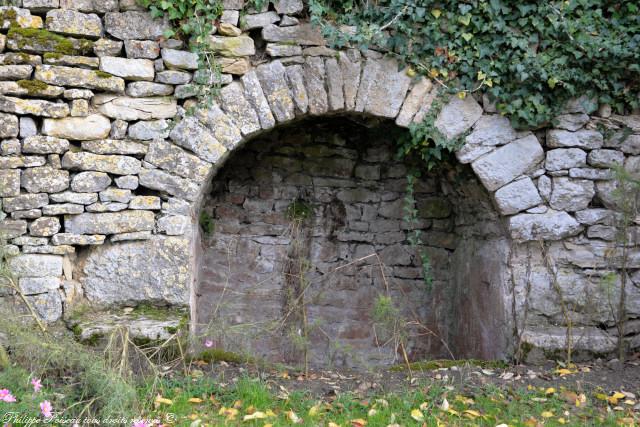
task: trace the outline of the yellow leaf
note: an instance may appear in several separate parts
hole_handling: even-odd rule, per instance
[[[269,409],[264,413],[268,416],[266,417],[276,417],[276,414],[270,409]]]
[[[481,81],[485,79],[487,76],[486,74],[481,71],[478,71],[477,76],[477,80]]]
[[[415,77],[417,73],[416,72],[412,67],[409,67],[405,72],[407,76],[411,78]]]
[[[155,400],[156,403],[160,404],[164,404],[169,405],[173,404],[172,400],[165,398],[159,395],[158,395]]]
[[[372,408],[368,411],[367,416],[370,417],[375,416],[377,414],[377,410],[373,408]]]
[[[265,423],[263,427],[273,427],[273,424],[269,423]]]
[[[467,26],[470,24],[471,16],[472,15],[468,14],[463,16],[458,17],[458,22],[459,22],[465,26]]]
[[[566,425],[566,420],[563,418],[562,417],[558,418],[557,422],[564,425],[565,423]]]
[[[473,38],[473,34],[471,33],[463,33],[462,35],[461,33],[462,38],[467,42]]]
[[[452,415],[459,416],[460,414],[460,413],[453,409],[448,409],[447,412]]]
[[[363,419],[352,419],[354,420],[350,420],[352,427],[363,427],[367,425],[367,421]]]
[[[303,422],[303,420],[299,417],[298,417],[296,413],[290,410],[286,412],[286,415],[289,420],[290,421],[295,424],[298,424]]]
[[[603,401],[607,401],[608,399],[607,395],[606,395],[602,393],[599,393],[595,394],[596,399],[602,400]]]
[[[550,387],[545,390],[545,395],[551,395],[555,393],[556,391],[556,389],[552,387]]]
[[[190,403],[202,403],[203,401],[202,399],[198,398],[191,397],[193,398],[189,398],[188,401]]]
[[[440,17],[442,12],[438,9],[433,9],[431,12],[431,13],[436,19]]]
[[[310,416],[314,417],[317,415],[320,408],[320,405],[316,404],[309,409],[308,414]]]
[[[420,404],[419,409],[422,410],[426,410],[428,407],[429,406],[428,402],[424,402]]]
[[[429,71],[429,75],[431,78],[435,78],[439,75],[439,71],[437,69],[433,68],[432,67]]]
[[[469,417],[469,418],[474,419],[481,416],[481,415],[478,411],[467,409],[469,410],[464,410],[463,413]]]
[[[493,82],[492,79],[486,79],[485,81],[484,79],[484,85],[485,83],[488,87],[492,87],[493,86]]]
[[[265,413],[260,411],[257,411],[252,414],[246,415],[243,417],[243,421],[246,421],[259,419],[263,419],[267,417]]]
[[[424,416],[422,412],[418,409],[413,409],[411,412],[411,417],[415,420],[419,422],[425,421],[424,420]]]
[[[554,416],[553,412],[549,411],[543,411],[541,414],[542,417],[545,418],[550,418]]]
[[[568,369],[562,368],[555,370],[555,373],[559,375],[559,376],[563,376],[567,375],[572,374],[575,372]]]
[[[332,422],[329,422],[328,425],[328,427],[341,427],[337,424]]]
[[[466,92],[462,91],[461,91],[457,93],[458,98],[461,99],[465,99],[467,94]]]
[[[238,414],[238,409],[234,408],[229,408],[222,406],[224,407],[221,407],[218,413],[218,415],[224,416],[229,418],[232,419]]]

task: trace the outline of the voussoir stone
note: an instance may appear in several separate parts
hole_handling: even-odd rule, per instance
[[[325,68],[324,59],[317,57],[307,57],[302,67],[303,77],[306,89],[308,101],[308,109],[310,114],[315,115],[320,115],[326,113],[329,108],[329,101],[326,89],[325,79]]]
[[[197,182],[204,182],[212,168],[211,163],[202,160],[196,156],[187,152],[181,148],[162,140],[155,140],[150,144],[148,154],[144,157],[146,161],[160,168],[182,177],[191,179]]]
[[[146,59],[135,59],[104,56],[100,58],[100,70],[115,76],[121,77],[127,80],[142,81],[152,81],[155,75],[155,71],[153,61]]]
[[[443,107],[434,124],[437,129],[448,139],[453,139],[462,134],[472,127],[480,118],[483,112],[482,108],[472,96],[466,96],[463,100],[455,96]]]
[[[45,24],[47,30],[67,35],[100,38],[103,33],[103,29],[102,22],[98,15],[94,14],[85,14],[77,11],[66,9],[59,9],[49,11],[46,16]]]
[[[490,191],[494,191],[518,177],[534,167],[544,159],[544,152],[540,144],[535,136],[530,135],[505,145],[490,153],[476,160],[472,164],[472,168],[483,184]]]
[[[193,201],[197,199],[201,187],[196,183],[188,179],[179,177],[158,169],[143,169],[139,174],[139,184],[144,187],[151,189],[160,191],[186,200]]]
[[[69,186],[69,172],[65,170],[56,169],[48,166],[25,169],[22,173],[21,180],[21,186],[30,193],[34,193],[49,192],[53,193],[60,192],[67,189]]]
[[[262,89],[256,71],[252,70],[242,76],[241,79],[245,92],[245,96],[258,115],[262,129],[269,129],[275,126],[275,119],[271,110],[267,99]]]
[[[129,121],[173,118],[177,113],[177,100],[170,97],[164,97],[142,98],[123,97],[107,94],[98,94],[92,99],[92,103],[100,112],[108,117]]]
[[[85,213],[73,216],[66,216],[64,220],[65,232],[75,234],[97,234],[104,235],[131,232],[152,230],[155,222],[153,212],[139,210],[98,213]]]
[[[108,75],[104,75],[97,71],[71,67],[48,65],[36,66],[35,77],[36,79],[53,85],[77,87],[83,88],[100,90],[118,93],[123,93],[125,89],[125,83],[122,78]]]
[[[111,183],[111,179],[105,172],[81,172],[73,177],[71,184],[71,188],[74,192],[81,193],[95,193],[108,188]],[[59,201],[74,203],[89,204],[96,202],[92,196],[83,200],[77,197],[67,199],[67,200],[60,199]],[[58,201],[53,199],[54,194],[51,200]],[[83,202],[90,202],[88,203],[81,203]]]
[[[45,119],[43,122],[42,133],[50,136],[72,140],[86,140],[103,139],[108,137],[111,130],[111,124],[108,118],[102,115],[96,114],[85,117],[69,117],[61,119]]]
[[[239,130],[245,135],[253,133],[261,129],[258,115],[244,95],[244,88],[240,82],[233,82],[220,90],[220,103],[223,109],[229,116]]]
[[[202,159],[215,164],[227,154],[227,150],[212,134],[207,128],[194,117],[186,117],[179,122],[173,129],[170,134],[170,138],[176,144],[191,151]]]
[[[366,61],[362,74],[360,86],[359,85],[355,106],[355,111],[362,112],[366,112],[376,116],[395,118],[398,114],[407,94],[411,80],[404,71],[398,69],[398,63],[394,59],[386,58],[381,59],[370,59]]]
[[[68,140],[66,139],[49,136],[30,136],[25,138],[22,143],[22,153],[47,154],[62,154],[68,150],[70,145]]]
[[[104,21],[105,30],[114,37],[121,40],[156,40],[162,36],[167,29],[168,31],[171,27],[167,20],[153,19],[150,13],[139,11],[128,11],[120,13],[114,12],[105,14]]]
[[[285,27],[280,27],[272,24],[265,26],[262,30],[262,36],[264,40],[271,42],[290,43],[302,45],[311,45],[322,46],[326,44],[326,42],[319,28],[314,26],[311,24],[303,24],[295,26]]]
[[[241,131],[229,115],[225,114],[217,104],[212,102],[210,106],[205,110],[198,110],[196,116],[212,133],[215,139],[219,141],[224,147],[230,150],[234,149],[242,140],[242,135]],[[256,122],[259,130],[259,124],[256,116]]]
[[[62,167],[66,169],[104,172],[119,175],[135,175],[141,170],[141,163],[138,159],[131,157],[119,155],[104,155],[82,152],[66,152],[62,159]]]
[[[286,71],[281,62],[276,60],[269,63],[258,66],[256,72],[258,78],[264,94],[271,108],[273,115],[278,122],[283,122],[291,120],[295,118],[294,107],[294,103],[290,96],[288,85],[286,79]]]
[[[539,194],[537,189],[532,180],[528,177],[508,184],[497,190],[494,196],[500,212],[505,215],[511,215],[538,205],[542,203],[542,199]]]

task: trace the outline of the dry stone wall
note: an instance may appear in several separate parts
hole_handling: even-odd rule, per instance
[[[330,50],[316,29],[304,21],[301,0],[282,0],[240,17],[241,1],[225,0],[222,24],[209,40],[222,68],[220,93],[213,105],[189,115],[184,111],[195,104],[197,59],[180,41],[160,38],[169,23],[153,19],[132,0],[17,0],[14,7],[0,7],[0,196],[2,200],[2,229],[18,284],[45,320],[56,321],[77,301],[87,300],[96,305],[119,306],[144,302],[185,306],[193,303],[198,213],[216,172],[235,149],[259,133],[302,117],[353,113],[393,120],[401,128],[422,120],[435,96],[432,81],[411,78],[380,51]],[[620,165],[637,175],[640,156],[640,115],[616,116],[605,106],[594,108],[579,99],[544,132],[516,132],[486,99],[451,99],[441,112],[435,124],[447,137],[467,136],[456,158],[470,167],[490,194],[512,241],[508,253],[511,274],[499,279],[513,299],[503,305],[511,311],[514,328],[503,331],[508,342],[515,343],[521,338],[531,347],[553,352],[566,346],[566,313],[559,312],[558,285],[570,303],[578,349],[604,354],[614,350],[615,330],[610,313],[602,308],[607,297],[599,280],[622,267],[608,257],[615,240],[616,201],[611,166]],[[629,259],[631,281],[627,288],[631,323],[627,333],[631,347],[639,346],[638,254],[633,246]],[[548,242],[544,255],[539,241]],[[9,296],[1,304],[9,310]]]

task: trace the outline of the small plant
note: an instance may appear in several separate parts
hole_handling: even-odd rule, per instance
[[[307,219],[311,216],[313,212],[313,208],[307,203],[300,199],[296,199],[288,206],[286,210],[286,214],[287,218],[291,221],[303,221]]]
[[[215,230],[215,223],[213,218],[206,211],[202,211],[199,216],[199,224],[201,229],[206,236],[212,235]]]

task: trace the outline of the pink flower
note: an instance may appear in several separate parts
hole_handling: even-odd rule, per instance
[[[150,427],[148,423],[144,420],[138,420],[133,423],[132,427]]]
[[[213,341],[209,339],[206,339],[204,343],[205,347],[210,348],[213,346]]]
[[[31,383],[34,389],[34,392],[39,392],[42,387],[41,380],[35,378],[31,380]]]
[[[0,401],[9,402],[9,403],[14,402],[16,402],[16,399],[11,393],[8,389],[0,389]]]
[[[52,406],[50,402],[46,400],[40,403],[40,409],[42,414],[45,418],[49,418],[52,417]]]

